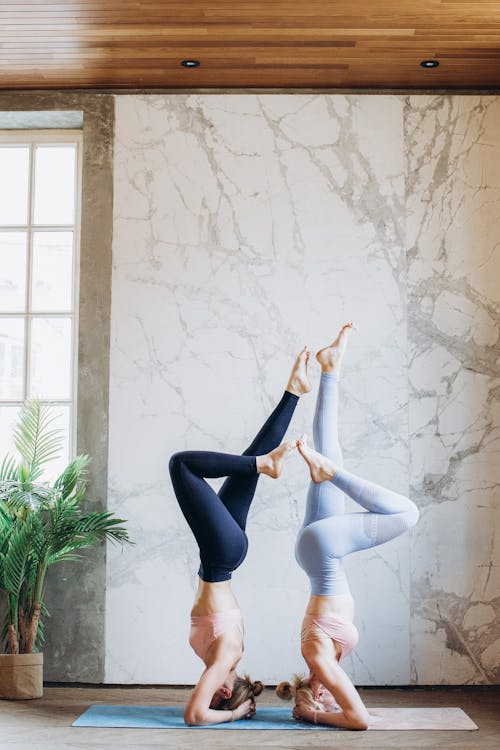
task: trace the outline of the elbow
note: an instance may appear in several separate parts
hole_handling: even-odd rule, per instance
[[[356,720],[354,724],[351,728],[354,730],[363,731],[368,729],[368,723],[365,719],[361,718],[360,718]]]
[[[367,711],[365,712],[358,712],[354,713],[347,717],[349,721],[349,728],[351,729],[360,731],[368,729],[368,725],[369,715]]]
[[[202,712],[190,709],[186,709],[184,712],[184,723],[188,726],[199,726],[203,725],[207,723],[206,716]]]

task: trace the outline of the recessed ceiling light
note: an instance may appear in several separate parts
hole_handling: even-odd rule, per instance
[[[200,61],[192,59],[187,59],[180,62],[183,67],[190,68],[195,68],[200,66]]]
[[[427,59],[429,60],[424,60],[420,62],[420,66],[424,67],[425,68],[434,68],[438,66],[439,66],[439,61],[438,61],[434,59]]]

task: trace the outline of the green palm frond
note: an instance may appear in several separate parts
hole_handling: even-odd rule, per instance
[[[0,469],[0,483],[7,482],[18,481],[19,476],[18,463],[15,457],[10,455],[6,455],[1,464]]]
[[[14,523],[14,520],[11,514],[6,510],[4,502],[0,501],[0,548],[1,550],[6,535]]]
[[[82,481],[76,490],[71,497],[66,499],[66,502],[70,502],[75,509],[79,508],[82,501],[83,500],[87,490],[87,486],[85,482]]]
[[[109,512],[94,512],[80,519],[77,524],[77,532],[79,535],[92,537],[97,540],[106,539],[110,541],[123,542],[131,543],[128,533],[124,526],[119,525],[125,523],[125,520],[114,517],[113,513]]]
[[[15,522],[11,515],[5,511],[2,503],[0,501],[0,556],[6,554],[8,547],[10,538],[13,532]],[[4,580],[4,570],[2,565],[0,563],[0,590],[5,589]]]
[[[41,475],[43,465],[55,458],[60,456],[62,444],[62,429],[47,429],[56,417],[52,416],[50,405],[42,403],[36,399],[25,402],[17,425],[14,432],[15,444],[29,473],[29,477],[33,481]]]
[[[76,549],[86,547],[93,543],[86,540],[81,540],[81,543],[77,541],[63,547],[54,552],[50,553],[47,557],[48,564],[51,565],[57,562],[62,562],[75,561],[82,558],[83,556],[75,552]]]
[[[31,549],[29,558],[27,562],[23,592],[23,597],[30,606],[33,604],[34,593],[37,575],[40,564],[44,561],[46,554],[47,543],[45,526],[40,518],[36,515],[32,515],[30,519],[31,527]]]
[[[132,543],[126,530],[121,524],[125,522],[121,519],[114,518],[112,513],[104,512],[95,512],[83,517],[76,517],[66,520],[64,527],[61,526],[57,535],[51,533],[50,538],[48,557],[52,562],[62,559],[69,560],[71,555],[75,550],[85,548],[93,545],[97,542],[107,540],[120,543]]]
[[[54,481],[54,487],[60,490],[63,497],[69,497],[79,482],[81,482],[87,473],[87,466],[90,460],[88,456],[84,454],[81,454],[71,461],[61,475]]]
[[[44,509],[52,504],[57,494],[51,486],[39,484],[23,485],[17,482],[0,483],[0,500],[10,512],[15,513],[24,509],[33,510],[40,510]]]
[[[32,546],[31,547],[33,526],[31,519],[29,519],[19,527],[13,526],[9,535],[8,544],[5,553],[0,553],[0,562],[3,572],[3,585],[6,592],[18,597],[24,580],[26,569]]]

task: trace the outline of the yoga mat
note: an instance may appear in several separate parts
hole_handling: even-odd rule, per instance
[[[292,716],[290,708],[284,707],[258,707],[257,712],[253,719],[201,727],[188,727],[183,723],[183,706],[154,706],[110,705],[94,704],[71,724],[77,727],[102,727],[184,729],[253,730],[298,730],[343,731],[336,728],[296,721]],[[479,728],[460,708],[446,707],[438,708],[379,708],[369,709],[370,713],[378,714],[369,727],[370,730],[474,730]]]

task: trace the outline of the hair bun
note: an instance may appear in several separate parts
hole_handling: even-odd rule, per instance
[[[264,689],[264,685],[261,681],[257,680],[252,683],[252,687],[254,695],[255,696],[257,696],[261,694]]]
[[[292,685],[287,681],[283,681],[276,687],[275,692],[278,697],[282,699],[287,701],[291,700],[293,694],[292,689]]]

